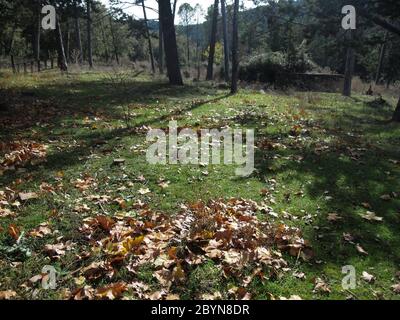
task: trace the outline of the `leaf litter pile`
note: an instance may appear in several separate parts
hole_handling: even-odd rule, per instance
[[[235,284],[226,289],[210,291],[206,284],[203,292],[198,292],[191,298],[204,299],[252,299],[251,292],[247,289],[251,282],[257,278],[261,281],[276,278],[291,270],[283,255],[284,251],[298,259],[308,260],[313,258],[313,253],[307,242],[303,239],[299,229],[257,218],[260,208],[255,201],[240,199],[230,199],[196,203],[191,205],[182,205],[179,213],[174,216],[152,211],[142,203],[138,203],[136,217],[119,215],[113,216],[100,215],[84,219],[78,228],[80,238],[66,241],[62,236],[55,245],[43,244],[42,252],[55,262],[61,263],[65,255],[74,255],[73,261],[75,271],[65,272],[57,282],[62,297],[66,299],[137,299],[170,300],[183,298],[193,273],[200,267],[212,262],[218,272],[217,281],[227,280]],[[39,290],[41,281],[47,278],[48,274],[38,274],[22,285],[28,293],[33,294]],[[28,237],[41,238],[57,233],[49,224],[43,223],[37,228],[28,232]],[[7,232],[18,242],[22,237],[20,230],[12,224]],[[139,275],[143,268],[151,268],[151,283],[142,280]]]
[[[254,202],[241,199],[232,199],[228,201],[211,201],[206,204],[201,202],[188,206],[182,206],[182,210],[175,218],[143,208],[136,218],[99,216],[85,219],[80,231],[91,245],[90,250],[80,254],[81,259],[96,254],[104,258],[78,270],[81,280],[76,281],[86,283],[69,293],[69,298],[80,299],[122,298],[126,292],[131,298],[146,299],[179,299],[179,292],[184,290],[189,274],[198,267],[211,259],[220,270],[222,277],[235,279],[239,286],[232,288],[227,292],[215,292],[211,295],[201,295],[196,298],[217,298],[221,297],[239,299],[252,298],[245,289],[256,276],[264,280],[290,270],[281,252],[288,252],[294,256],[309,260],[312,256],[312,250],[302,237],[299,229],[260,221],[257,217],[258,205]],[[128,283],[112,281],[122,269],[135,276],[142,266],[150,266],[154,269],[153,276],[158,281],[158,290],[154,291],[146,284],[139,282]],[[65,246],[59,247],[47,251],[53,258],[57,258],[58,253],[65,254]],[[100,288],[95,288],[96,280],[108,278],[111,284]]]
[[[27,165],[27,164],[34,165],[44,161],[47,153],[47,148],[45,145],[32,141],[13,141],[11,142],[0,142],[0,172],[11,170],[15,170],[17,168],[21,168]]]

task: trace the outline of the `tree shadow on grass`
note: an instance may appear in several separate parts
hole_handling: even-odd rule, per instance
[[[79,143],[75,146],[50,153],[47,157],[45,163],[40,166],[31,166],[29,169],[31,173],[41,170],[50,171],[60,171],[76,165],[92,153],[97,147],[100,140],[102,145],[109,144],[115,139],[120,139],[127,136],[145,136],[143,130],[137,130],[144,126],[150,127],[155,126],[161,127],[167,124],[168,120],[176,118],[203,106],[224,99],[229,96],[225,94],[207,99],[196,99],[186,102],[180,107],[160,114],[155,116],[137,120],[132,122],[133,127],[117,128],[110,130],[95,130],[70,136]],[[105,91],[101,91],[104,96],[109,96],[118,99],[118,101],[109,102],[101,101],[104,105],[98,106],[99,109],[106,108],[110,112],[123,101],[126,103],[148,103],[154,99],[145,94],[150,92],[159,98],[161,97],[166,98],[187,99],[197,97],[199,88],[193,87],[181,87],[177,88],[161,83],[140,82],[135,85],[141,93],[120,97],[118,93]],[[60,95],[58,108],[62,108],[68,104],[68,99],[75,99],[77,104],[84,97],[88,98],[93,90],[99,90],[96,84],[91,83],[80,96],[71,97],[66,88],[61,88],[56,85],[44,88],[38,89],[38,91],[29,91],[29,95],[44,97],[48,96],[52,92],[56,92]],[[78,110],[84,114],[91,113],[91,109],[83,108],[80,110],[78,105],[62,112],[58,117],[52,119],[52,126],[57,127],[64,121],[75,115]],[[4,186],[10,183],[16,178],[16,174],[6,174],[2,179]],[[8,139],[12,139],[12,129],[10,132],[5,131],[5,135],[8,135]],[[57,135],[48,135],[47,138],[58,139]],[[119,119],[118,115],[113,114],[114,119]],[[65,134],[61,134],[59,138],[65,137]],[[28,95],[24,91],[21,95]],[[155,108],[150,105],[149,108]],[[64,126],[65,130],[69,128]],[[21,128],[26,130],[30,128]]]
[[[307,228],[307,236],[311,241],[314,247],[318,258],[329,262],[346,264],[352,257],[359,256],[355,244],[359,243],[369,253],[368,258],[374,263],[381,261],[390,261],[394,264],[400,263],[400,199],[394,197],[391,201],[385,201],[381,199],[382,195],[400,192],[400,179],[396,178],[398,169],[388,159],[400,159],[400,149],[385,144],[370,145],[367,141],[363,141],[363,136],[370,133],[368,129],[364,127],[361,135],[356,137],[349,135],[347,130],[351,131],[351,122],[341,122],[341,130],[326,130],[326,134],[331,138],[326,151],[317,151],[318,145],[314,143],[301,145],[298,149],[290,146],[285,150],[268,150],[258,149],[256,155],[256,166],[260,179],[271,176],[280,175],[285,177],[281,184],[297,181],[302,184],[306,195],[323,208],[314,220],[313,225],[319,228]],[[361,217],[367,210],[373,211],[379,216],[383,217],[383,222],[369,222]],[[329,213],[338,213],[343,219],[336,222],[330,222],[327,218]],[[343,237],[343,233],[350,233],[354,238],[354,244],[347,243]],[[283,159],[290,159],[281,164],[273,166]],[[288,137],[283,134],[278,140],[283,141]],[[367,209],[362,206],[367,202],[372,208]],[[378,126],[371,126],[371,131],[375,132]],[[387,127],[379,126],[383,133]],[[276,167],[272,172],[267,168]],[[397,128],[390,128],[394,132]]]
[[[63,81],[40,84],[33,88],[17,90],[13,89],[4,90],[4,94],[9,97],[9,112],[0,114],[0,122],[11,126],[4,125],[0,134],[12,135],[15,130],[27,129],[39,122],[59,126],[63,121],[79,116],[95,116],[100,114],[109,120],[123,120],[126,116],[123,106],[127,106],[131,109],[138,107],[152,109],[159,112],[169,112],[174,106],[172,102],[176,101],[176,105],[184,105],[176,109],[176,113],[188,111],[212,100],[198,99],[199,96],[203,97],[209,94],[217,94],[216,89],[206,88],[199,86],[174,87],[162,82],[156,82],[132,80],[120,86],[112,85],[105,79],[100,79],[87,81],[83,80],[73,80],[69,82],[63,78]],[[197,101],[187,103],[190,98]],[[169,106],[162,106],[168,102]],[[20,122],[22,125],[13,125]]]

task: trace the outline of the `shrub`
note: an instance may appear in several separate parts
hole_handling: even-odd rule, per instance
[[[279,52],[271,52],[252,57],[245,63],[241,67],[239,73],[239,77],[241,80],[250,81],[275,82],[277,74],[285,71],[285,57],[283,53]]]
[[[310,60],[306,52],[305,43],[302,43],[299,47],[289,52],[270,52],[251,57],[250,59],[241,66],[239,73],[239,79],[246,81],[255,81],[275,83],[277,79],[277,74],[288,73],[305,73],[315,68],[315,64]]]

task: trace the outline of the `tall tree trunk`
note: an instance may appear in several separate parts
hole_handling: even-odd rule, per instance
[[[79,52],[78,60],[79,64],[83,64],[83,55],[82,44],[80,26],[79,15],[77,1],[75,1],[74,8],[74,13],[75,31],[76,45]]]
[[[59,17],[57,17],[56,28],[57,45],[58,59],[58,63],[61,71],[67,72],[68,70],[68,65],[65,52],[61,27],[60,21]]]
[[[159,55],[158,59],[159,65],[159,73],[162,74],[164,73],[164,57],[163,38],[163,33],[161,19],[159,21]],[[160,3],[159,6],[159,11],[160,9]]]
[[[40,48],[41,28],[41,8],[42,10],[41,4],[41,0],[36,0],[35,9],[35,15],[34,20],[35,18],[34,25],[34,47],[33,45],[34,53],[34,58],[36,61],[40,60]]]
[[[102,37],[105,49],[104,55],[105,55],[106,62],[108,63],[109,59],[109,53],[107,39],[105,35],[104,26],[102,21],[100,21],[100,25]]]
[[[92,68],[93,68],[93,57],[92,38],[92,27],[91,8],[91,1],[93,0],[87,0],[86,5],[87,3],[87,29],[88,53],[88,57],[89,67]]]
[[[238,24],[239,4],[239,0],[235,0],[234,4],[233,21],[233,27],[232,34],[233,32],[232,54],[232,73],[231,90],[231,94],[236,94],[238,91],[238,84],[239,62],[239,51],[238,53],[239,47],[238,49],[239,43]]]
[[[346,59],[345,72],[343,95],[349,97],[351,96],[352,88],[352,80],[355,62],[355,53],[352,42],[353,38],[353,31],[349,29],[349,38],[350,44],[348,48],[347,49]]]
[[[400,122],[400,98],[399,98],[396,109],[393,116],[393,121],[398,122]]]
[[[187,40],[186,38],[187,46],[187,59],[189,73],[190,71],[190,38],[189,29],[189,25],[187,25],[186,28],[186,36]]]
[[[174,23],[175,21],[176,13],[177,5],[177,1],[179,0],[174,0],[173,7],[173,13],[172,11],[173,18]]]
[[[118,49],[114,32],[112,17],[110,15],[109,19],[110,27],[112,38],[113,45],[114,49],[114,54],[116,61],[119,66],[120,63],[119,58],[119,54]]]
[[[13,52],[14,41],[15,31],[17,26],[17,22],[15,22],[14,25],[14,27],[11,32],[11,38],[8,47],[8,49],[6,45],[5,46],[6,55],[7,54],[10,56],[11,66],[12,69],[14,74],[16,73],[16,69],[14,57]]]
[[[153,51],[151,39],[151,35],[149,30],[148,23],[147,15],[145,5],[144,0],[142,0],[142,6],[144,18],[145,25],[147,38],[148,38],[148,43],[150,58],[153,75],[155,72],[155,67]]]
[[[200,80],[201,72],[201,63],[200,46],[200,28],[199,19],[197,22],[196,30],[197,36],[196,47],[196,51],[197,69],[197,80]]]
[[[221,10],[222,14],[223,30],[224,53],[224,68],[225,82],[229,82],[230,77],[229,76],[230,70],[229,57],[229,53],[228,32],[228,28],[226,11],[226,7],[225,0],[221,0]]]
[[[12,54],[10,54],[11,67],[13,71],[14,74],[18,73],[17,72],[15,64],[14,55]]]
[[[387,41],[388,35],[388,30],[385,35],[384,41],[381,46],[380,52],[378,65],[375,80],[375,84],[378,85],[380,81],[381,72],[382,72],[383,63],[385,55]]]
[[[70,27],[69,22],[67,17],[66,28],[67,29],[66,32],[65,48],[65,52],[66,58],[67,63],[70,63]]]
[[[179,61],[175,29],[174,21],[171,9],[171,5],[170,0],[159,0],[160,6],[160,19],[162,22],[163,35],[165,51],[166,58],[166,62],[170,84],[177,85],[183,85],[182,75],[181,74]]]
[[[214,66],[215,50],[216,41],[217,27],[218,18],[219,6],[219,0],[215,0],[214,4],[212,24],[210,40],[209,52],[208,63],[206,80],[213,80],[214,75],[213,70]]]

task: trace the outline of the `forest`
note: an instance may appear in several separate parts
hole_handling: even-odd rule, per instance
[[[391,0],[0,0],[0,300],[399,300],[400,291],[400,1]]]

